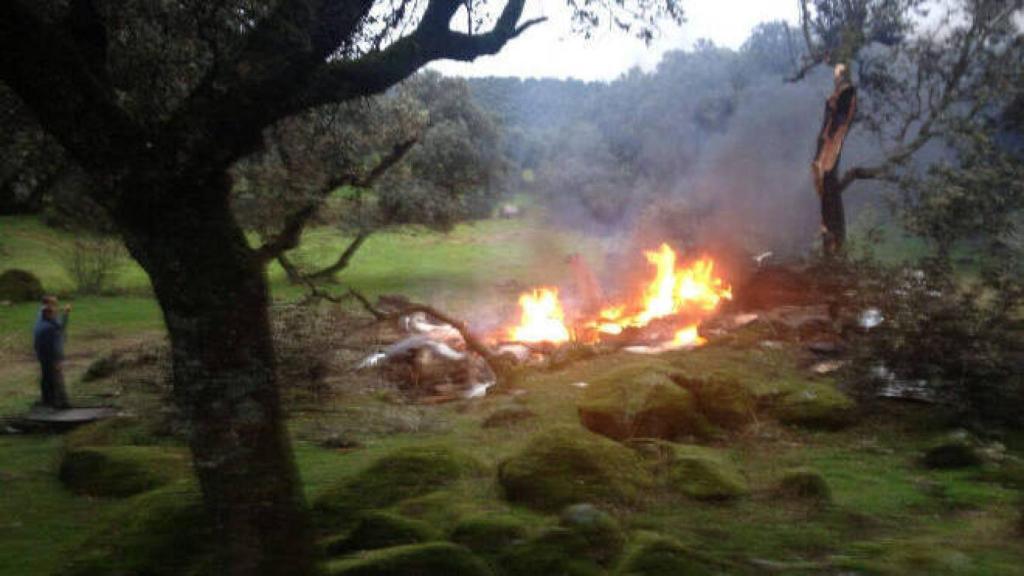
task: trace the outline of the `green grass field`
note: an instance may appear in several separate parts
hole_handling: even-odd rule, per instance
[[[1017,532],[1021,479],[982,466],[952,471],[927,470],[918,463],[923,450],[942,433],[923,410],[904,406],[862,414],[855,425],[839,431],[806,429],[763,419],[740,431],[720,434],[705,442],[739,467],[751,493],[733,502],[696,501],[654,489],[641,504],[611,509],[632,542],[648,531],[661,533],[721,563],[724,574],[1024,574],[1024,541]],[[590,382],[628,363],[656,362],[697,377],[714,373],[742,381],[758,398],[835,386],[832,378],[809,375],[798,346],[767,348],[722,344],[645,360],[616,353],[545,370],[526,370],[518,382],[521,395],[493,394],[483,399],[429,407],[405,402],[386,390],[361,390],[363,381],[343,382],[329,401],[291,406],[289,425],[307,497],[312,501],[397,448],[441,446],[472,455],[484,465],[484,474],[460,480],[448,488],[389,508],[447,532],[459,519],[481,514],[508,514],[526,521],[533,535],[557,523],[557,517],[506,503],[496,480],[498,463],[521,450],[536,433],[558,426],[579,426],[577,404],[584,392],[571,383]],[[401,292],[457,312],[512,297],[498,286],[513,280],[528,285],[555,281],[564,275],[565,255],[578,251],[596,257],[611,243],[547,229],[538,221],[485,221],[459,227],[449,235],[408,231],[382,233],[371,238],[339,279],[338,287],[353,286],[369,294]],[[0,576],[50,575],[110,528],[109,521],[132,515],[137,500],[73,496],[56,476],[65,441],[59,435],[4,435],[0,437]],[[87,384],[78,381],[89,362],[106,352],[137,341],[159,339],[163,331],[159,308],[146,293],[146,276],[135,266],[127,263],[110,296],[74,297],[57,255],[72,242],[68,235],[49,230],[33,218],[0,218],[0,268],[19,267],[37,272],[47,289],[61,293],[76,305],[69,348],[69,379],[73,389],[89,395],[117,391],[116,402],[148,418],[162,402],[159,391],[110,379]],[[27,345],[36,304],[0,306],[0,416],[20,412],[36,397],[36,370]],[[832,504],[819,508],[779,497],[774,487],[785,470],[802,466],[818,469],[832,490]],[[347,240],[328,229],[310,230],[296,259],[307,264],[329,262]],[[537,417],[508,428],[483,428],[480,423],[494,411],[512,406],[529,408]],[[272,292],[279,301],[303,295],[274,268],[270,272]],[[358,449],[327,449],[319,441],[334,434],[359,442]],[[617,574],[615,564],[598,573]]]

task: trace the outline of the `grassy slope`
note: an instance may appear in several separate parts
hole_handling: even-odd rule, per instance
[[[662,496],[645,509],[619,511],[620,520],[630,529],[656,529],[723,559],[763,559],[789,563],[783,573],[817,573],[815,562],[824,561],[869,573],[1014,574],[1024,565],[1024,548],[1012,533],[1017,492],[975,479],[976,471],[936,472],[922,470],[914,461],[931,435],[904,424],[903,417],[880,415],[852,429],[836,433],[803,431],[762,423],[720,445],[742,468],[753,488],[752,496],[727,506]],[[374,396],[351,394],[333,400],[327,412],[298,412],[291,425],[307,494],[313,498],[331,483],[359,471],[387,450],[422,443],[441,443],[472,453],[491,466],[521,447],[533,432],[555,424],[576,422],[575,401],[581,392],[570,383],[587,380],[629,359],[614,355],[527,377],[521,401],[540,416],[508,430],[480,428],[479,423],[490,412],[514,401],[506,396],[492,396],[475,403],[427,408],[382,402]],[[510,278],[527,284],[554,278],[562,267],[562,258],[574,245],[572,236],[537,232],[531,223],[490,222],[460,228],[450,235],[388,233],[370,239],[344,280],[368,292],[402,291],[453,309],[468,305],[467,293],[479,294]],[[56,437],[0,437],[0,574],[48,574],[123,502],[71,497],[53,475],[61,443]],[[108,297],[76,300],[75,346],[103,349],[127,337],[160,329],[159,309],[147,298]],[[790,350],[740,351],[725,347],[710,347],[665,359],[697,375],[713,371],[756,379],[767,392],[799,384],[802,375]],[[36,270],[47,284],[63,291],[60,266],[47,258],[68,240],[29,219],[0,219],[0,242],[9,252],[0,257],[0,268],[19,266]],[[782,470],[801,464],[820,469],[833,488],[835,506],[821,510],[777,500],[771,490]],[[456,510],[507,511],[495,483],[473,481],[421,512],[441,527]],[[23,407],[35,394],[35,366],[23,363],[0,369],[0,414]],[[0,357],[25,359],[25,334],[35,306],[0,307]],[[303,249],[306,259],[329,260],[345,241],[325,230],[315,230]],[[362,441],[364,448],[352,451],[326,450],[309,441],[322,429],[337,430]],[[276,296],[289,297],[296,294],[272,271]],[[141,271],[125,273],[121,288],[141,287]],[[73,364],[72,383],[85,364]],[[396,433],[369,432],[392,426]]]

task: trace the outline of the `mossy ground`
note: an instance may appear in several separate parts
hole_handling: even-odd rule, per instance
[[[521,375],[519,396],[493,395],[477,401],[428,407],[410,405],[388,395],[343,388],[324,404],[293,407],[289,423],[308,501],[316,502],[340,486],[355,482],[386,455],[433,446],[477,461],[479,470],[427,489],[389,496],[370,506],[427,523],[447,540],[459,526],[479,518],[512,517],[525,528],[524,539],[541,558],[515,546],[516,561],[505,565],[533,566],[577,539],[565,536],[556,510],[534,511],[506,501],[497,479],[498,464],[521,452],[537,434],[565,426],[586,434],[578,422],[577,405],[585,392],[572,383],[589,382],[624,366],[655,366],[697,378],[717,378],[741,383],[757,403],[754,417],[733,430],[725,427],[701,443],[736,466],[750,490],[727,502],[698,500],[657,485],[636,502],[598,505],[616,520],[628,541],[620,559],[606,567],[591,561],[577,566],[581,573],[615,573],[648,537],[673,545],[655,549],[654,560],[692,550],[713,573],[761,574],[769,570],[786,574],[854,573],[871,574],[1020,574],[1024,565],[1024,538],[1017,531],[1021,481],[1012,466],[930,470],[921,465],[921,455],[944,435],[921,406],[882,405],[855,415],[841,428],[818,428],[779,423],[774,411],[787,396],[811,390],[836,390],[834,380],[808,372],[802,350],[753,325],[730,338],[692,351],[644,357],[617,354],[584,359],[555,370],[532,370]],[[85,551],[114,549],[117,541],[129,542],[128,532],[110,533],[110,523],[128,523],[124,515],[141,502],[154,502],[166,488],[119,500],[74,496],[57,478],[64,437],[14,435],[0,437],[0,574],[26,576],[57,573]],[[463,296],[521,274],[520,281],[553,279],[564,255],[544,244],[542,262],[531,261],[530,231],[520,223],[487,223],[483,228],[461,229],[452,237],[400,234],[370,241],[353,268],[356,282],[378,291],[410,289],[418,297],[436,296],[441,307],[457,308]],[[165,390],[144,386],[117,388],[110,378],[82,385],[78,379],[92,358],[130,341],[161,338],[159,311],[151,298],[141,295],[77,299],[68,370],[73,397],[103,399],[116,392],[118,402],[148,423],[159,415]],[[24,339],[36,306],[0,307],[0,413],[13,414],[25,409],[37,393],[36,370]],[[16,235],[32,250],[12,250],[20,268],[47,258],[49,247],[67,241],[33,223],[5,218],[0,229],[9,251]],[[803,467],[819,471],[831,490],[831,503],[826,507],[778,493],[779,483],[789,470]],[[164,445],[169,438],[128,428],[97,433],[86,444]],[[537,416],[491,429],[480,425],[490,414],[512,404],[529,409]],[[322,448],[316,440],[324,430],[340,430],[361,444],[357,449]],[[390,557],[395,548],[334,561],[331,570],[359,573],[361,560]],[[61,286],[60,269],[51,263],[36,271],[47,285]],[[311,251],[341,244],[326,232],[315,231]],[[94,554],[93,566],[123,569],[128,565]],[[1008,454],[1020,457],[1023,437],[1007,437]],[[160,559],[163,544],[135,548]],[[447,544],[418,544],[433,554]],[[780,345],[761,347],[758,341],[778,338]],[[128,290],[135,278],[128,272],[121,280]],[[385,256],[403,253],[391,268]],[[286,299],[290,293],[275,286],[275,296]]]

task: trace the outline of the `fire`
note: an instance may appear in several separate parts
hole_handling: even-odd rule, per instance
[[[655,251],[645,251],[645,257],[656,269],[654,279],[644,289],[642,303],[634,314],[625,317],[625,306],[610,307],[602,310],[599,321],[595,325],[599,332],[617,334],[625,327],[646,325],[655,319],[685,313],[689,314],[710,312],[716,309],[722,299],[732,299],[731,288],[724,286],[722,280],[714,276],[714,261],[708,258],[701,258],[686,268],[676,269],[677,256],[670,246],[663,244]]]
[[[568,341],[570,337],[569,331],[564,322],[564,312],[558,297],[558,290],[554,288],[538,288],[529,293],[522,294],[519,299],[520,317],[520,324],[509,331],[509,339],[518,342],[545,342],[560,343]]]
[[[646,259],[654,268],[653,279],[638,293],[635,303],[621,303],[607,306],[598,313],[596,318],[582,318],[577,325],[588,331],[586,338],[595,338],[600,334],[617,335],[631,327],[644,327],[656,319],[678,317],[681,328],[677,330],[671,343],[673,347],[698,346],[706,342],[698,333],[699,320],[714,311],[722,300],[732,298],[731,288],[714,274],[714,260],[703,257],[684,267],[677,267],[677,254],[669,245],[663,244],[656,250],[644,252]],[[570,340],[570,331],[565,322],[565,316],[556,288],[544,287],[522,294],[519,299],[520,324],[510,329],[507,335],[511,341],[561,343]]]
[[[692,324],[676,332],[672,342],[672,347],[686,347],[699,346],[705,343],[706,339],[698,335],[698,324]]]

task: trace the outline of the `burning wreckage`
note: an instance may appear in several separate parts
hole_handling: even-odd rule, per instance
[[[590,269],[579,255],[570,257],[568,263],[574,278],[576,296],[568,314],[557,287],[547,286],[527,290],[518,297],[518,317],[515,322],[484,336],[477,336],[468,326],[434,309],[395,298],[383,298],[381,302],[398,321],[396,338],[359,362],[356,368],[388,370],[396,378],[423,392],[427,401],[441,401],[484,396],[510,367],[544,363],[568,350],[607,351],[620,350],[644,355],[697,347],[707,342],[701,331],[702,323],[717,313],[722,302],[732,299],[732,287],[716,275],[715,261],[706,256],[681,266],[676,252],[666,243],[656,249],[643,252],[650,270],[647,280],[621,299],[606,299]],[[733,326],[747,322],[757,316],[742,315],[732,319]]]

